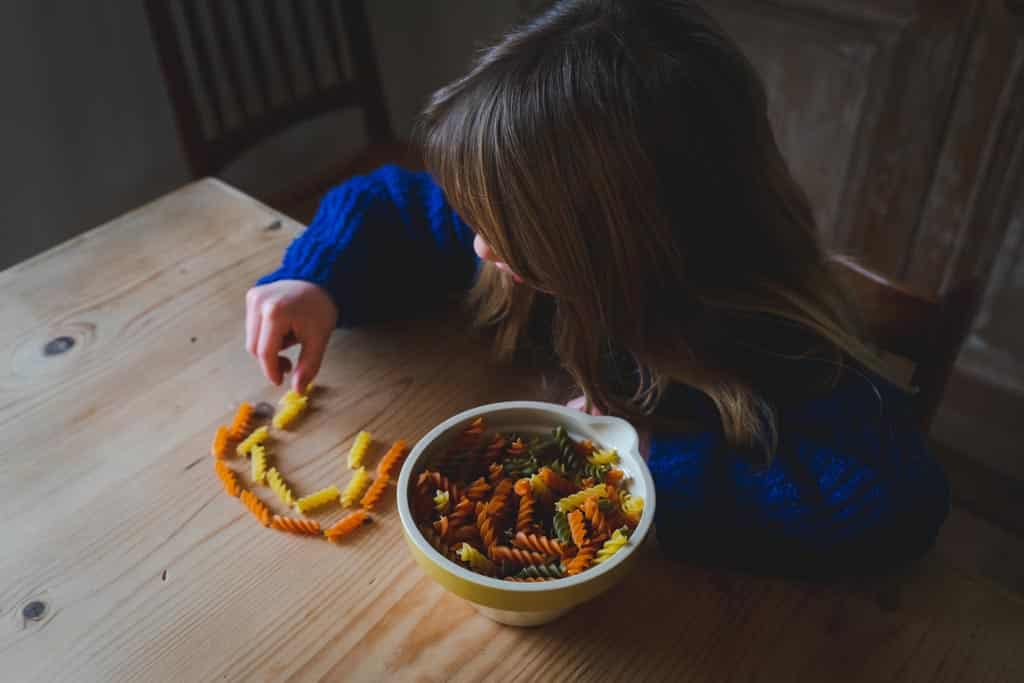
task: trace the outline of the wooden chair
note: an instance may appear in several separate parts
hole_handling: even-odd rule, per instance
[[[910,382],[918,391],[914,407],[926,434],[936,414],[958,353],[969,330],[981,296],[981,281],[975,277],[959,283],[940,298],[916,293],[903,284],[891,280],[845,257],[833,256],[832,262],[841,281],[847,288],[860,308],[871,339],[884,352],[898,356],[912,363],[914,367]]]
[[[252,147],[294,125],[327,112],[351,108],[361,108],[369,145],[313,177],[302,178],[267,199],[270,204],[286,211],[320,194],[344,178],[389,162],[416,163],[410,148],[395,140],[382,92],[364,5],[361,0],[211,0],[145,0],[146,11],[175,114],[187,162],[194,177],[213,176]]]

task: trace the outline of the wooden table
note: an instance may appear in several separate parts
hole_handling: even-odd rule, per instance
[[[382,506],[379,522],[341,547],[263,529],[216,482],[208,449],[211,435],[239,401],[274,401],[282,391],[267,385],[242,347],[243,292],[256,277],[270,270],[299,226],[216,180],[194,184],[0,274],[0,488],[4,523],[0,530],[0,676],[10,681],[417,680],[895,680],[1024,680],[1024,602],[988,583],[928,562],[915,576],[885,589],[811,586],[710,572],[662,560],[653,542],[644,548],[644,565],[613,593],[546,627],[521,631],[492,623],[424,577],[405,550],[393,499]],[[300,492],[348,477],[338,463],[357,430],[367,427],[382,439],[416,439],[445,416],[482,402],[539,395],[537,372],[488,365],[484,349],[456,325],[427,320],[334,335],[319,383],[327,389],[298,432],[276,445],[277,463]]]

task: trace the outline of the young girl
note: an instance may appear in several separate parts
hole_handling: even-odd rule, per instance
[[[583,392],[587,408],[617,414],[653,430],[647,458],[657,486],[657,532],[661,547],[672,556],[766,573],[812,576],[885,569],[917,557],[931,545],[949,507],[948,483],[927,452],[903,391],[889,382],[858,332],[856,313],[830,273],[807,199],[787,169],[768,123],[764,86],[738,48],[699,7],[683,0],[566,0],[485,52],[469,74],[435,94],[423,118],[421,136],[430,175],[388,167],[349,181],[326,196],[311,227],[289,247],[281,269],[263,278],[247,297],[247,347],[276,384],[291,367],[278,351],[292,343],[302,345],[293,381],[298,388],[314,379],[332,328],[403,315],[466,289],[482,323],[496,325],[499,352],[510,353],[542,310],[554,349]]]

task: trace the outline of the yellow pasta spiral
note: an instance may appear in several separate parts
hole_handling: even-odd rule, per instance
[[[450,501],[450,496],[448,491],[437,490],[433,498],[434,506],[437,513],[443,515],[447,513]]]
[[[457,551],[457,555],[460,560],[468,564],[470,568],[477,572],[489,575],[494,573],[495,569],[494,563],[468,543],[463,543]]]
[[[366,431],[360,431],[355,438],[348,455],[347,465],[351,469],[355,469],[362,466],[363,460],[372,440],[372,435]]]
[[[266,450],[263,445],[255,445],[250,449],[251,461],[251,476],[254,483],[262,484],[266,483],[266,476],[268,468],[268,462]]]
[[[628,542],[628,537],[623,533],[621,529],[617,529],[613,533],[611,537],[606,541],[596,555],[594,560],[594,564],[599,564],[608,560]]]
[[[617,451],[613,449],[595,451],[588,459],[589,462],[594,465],[611,465],[619,463],[619,457]]]
[[[640,496],[635,496],[623,491],[620,498],[620,502],[622,510],[626,517],[634,523],[638,522],[644,508],[644,499]]]
[[[258,428],[248,435],[245,439],[240,442],[236,448],[236,453],[240,456],[248,456],[254,446],[261,445],[269,438],[269,429],[265,425]]]
[[[347,508],[352,506],[357,502],[371,482],[371,478],[365,467],[359,467],[355,472],[352,478],[342,492],[340,497],[342,506]]]
[[[282,404],[274,415],[272,422],[273,427],[277,429],[286,429],[295,422],[308,406],[308,398],[305,396],[298,396],[297,398]]]
[[[581,506],[587,498],[592,496],[605,498],[609,495],[605,484],[597,484],[597,485],[587,488],[558,500],[555,504],[556,511],[569,513]]]
[[[340,492],[337,486],[333,485],[298,499],[295,502],[295,509],[299,512],[303,514],[336,501],[340,498]]]
[[[288,486],[279,472],[276,468],[270,467],[266,473],[266,482],[269,487],[286,506],[290,507],[294,506],[295,502],[294,494]]]

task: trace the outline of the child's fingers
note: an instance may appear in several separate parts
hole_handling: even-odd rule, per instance
[[[246,323],[245,321],[246,333],[245,348],[252,356],[257,356],[257,348],[260,332],[260,324],[261,318],[260,311],[251,297],[247,296],[246,301]]]
[[[314,380],[320,368],[327,340],[318,335],[314,335],[309,338],[303,340],[293,380],[293,387],[297,392],[304,393],[309,384]]]
[[[275,385],[280,385],[282,378],[282,360],[279,356],[282,340],[287,332],[288,324],[264,315],[260,326],[257,356],[266,377]]]

